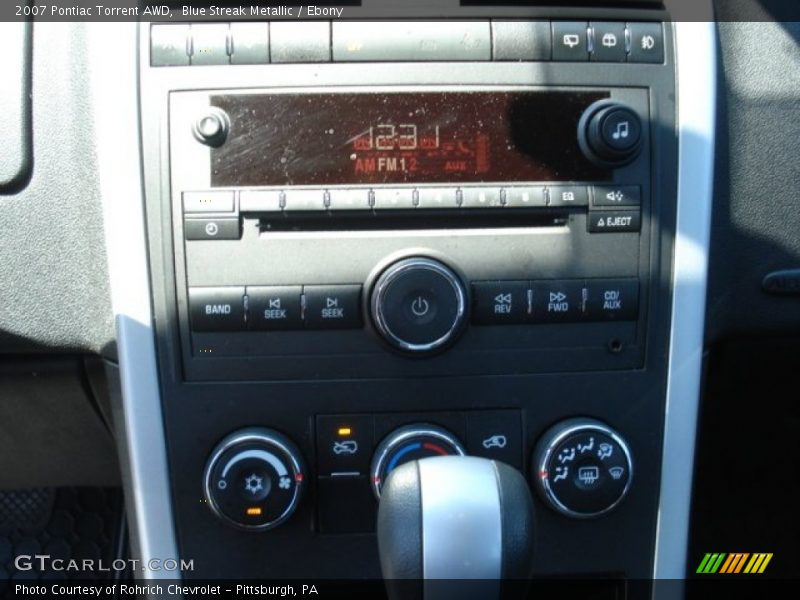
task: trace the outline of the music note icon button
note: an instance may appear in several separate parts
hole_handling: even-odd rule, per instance
[[[634,147],[638,144],[641,133],[640,122],[629,108],[619,108],[610,111],[605,116],[601,125],[601,133],[606,144],[618,151],[625,151]]]

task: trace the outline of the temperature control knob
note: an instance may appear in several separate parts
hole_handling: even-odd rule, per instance
[[[379,499],[383,483],[391,472],[399,466],[411,461],[436,456],[445,456],[450,455],[465,456],[465,450],[456,437],[445,429],[438,426],[427,424],[414,424],[399,428],[387,436],[379,445],[373,457],[371,468],[371,482],[375,496]]]
[[[466,317],[467,294],[462,281],[451,269],[438,261],[426,258],[408,258],[390,265],[378,278],[373,288],[371,300],[371,310],[374,324],[385,340],[397,349],[413,353],[425,353],[441,349],[456,339],[463,329]]]
[[[242,529],[260,531],[271,529],[286,521],[296,509],[303,488],[305,471],[299,451],[291,441],[280,433],[264,428],[249,428],[235,432],[222,440],[212,453],[205,469],[204,480],[205,498],[212,511],[226,523]]]
[[[578,134],[580,147],[585,155],[593,162],[602,166],[621,166],[632,162],[639,154],[642,142],[642,123],[638,114],[625,105],[606,100],[592,104],[581,117]]]
[[[532,478],[540,496],[550,507],[567,516],[580,518],[595,517],[610,511],[619,504],[627,493],[631,482],[633,464],[628,446],[618,434],[600,421],[584,418],[578,418],[561,422],[545,432],[534,449],[532,464]]]

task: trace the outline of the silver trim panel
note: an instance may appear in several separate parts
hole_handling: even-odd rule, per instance
[[[144,209],[144,198],[140,167],[140,117],[138,99],[138,24],[102,22],[84,25],[87,39],[85,58],[90,76],[90,112],[95,120],[99,191],[102,198],[113,310],[115,317],[122,392],[122,406],[115,409],[115,420],[121,452],[126,502],[134,556],[142,561],[144,568],[137,576],[147,579],[180,579],[178,571],[151,571],[147,565],[151,559],[178,558],[173,519],[153,326]]]
[[[716,31],[714,22],[675,23],[677,58],[677,85],[679,152],[677,219],[674,256],[672,310],[661,483],[653,576],[657,579],[681,579],[685,577],[695,441],[700,390],[713,180],[716,100]]]

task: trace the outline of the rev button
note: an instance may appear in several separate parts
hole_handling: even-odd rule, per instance
[[[488,282],[476,282],[472,284],[474,301],[473,322],[480,325],[519,324],[526,320],[529,310],[529,286],[527,281],[492,281]]]
[[[275,286],[271,287],[247,287],[248,309],[248,324],[251,330],[297,329],[302,328],[301,302],[302,286]]]
[[[189,288],[189,306],[192,329],[196,331],[229,331],[245,329],[244,313],[244,287],[203,287],[203,288]]]

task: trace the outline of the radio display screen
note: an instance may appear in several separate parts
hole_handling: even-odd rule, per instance
[[[589,162],[580,151],[577,139],[578,122],[585,109],[593,102],[610,97],[606,92],[543,91],[509,92],[471,92],[287,93],[211,96],[211,104],[225,111],[230,119],[230,133],[224,144],[211,150],[211,182],[214,187],[253,186],[395,184],[561,181],[598,181],[610,178],[610,172]]]

